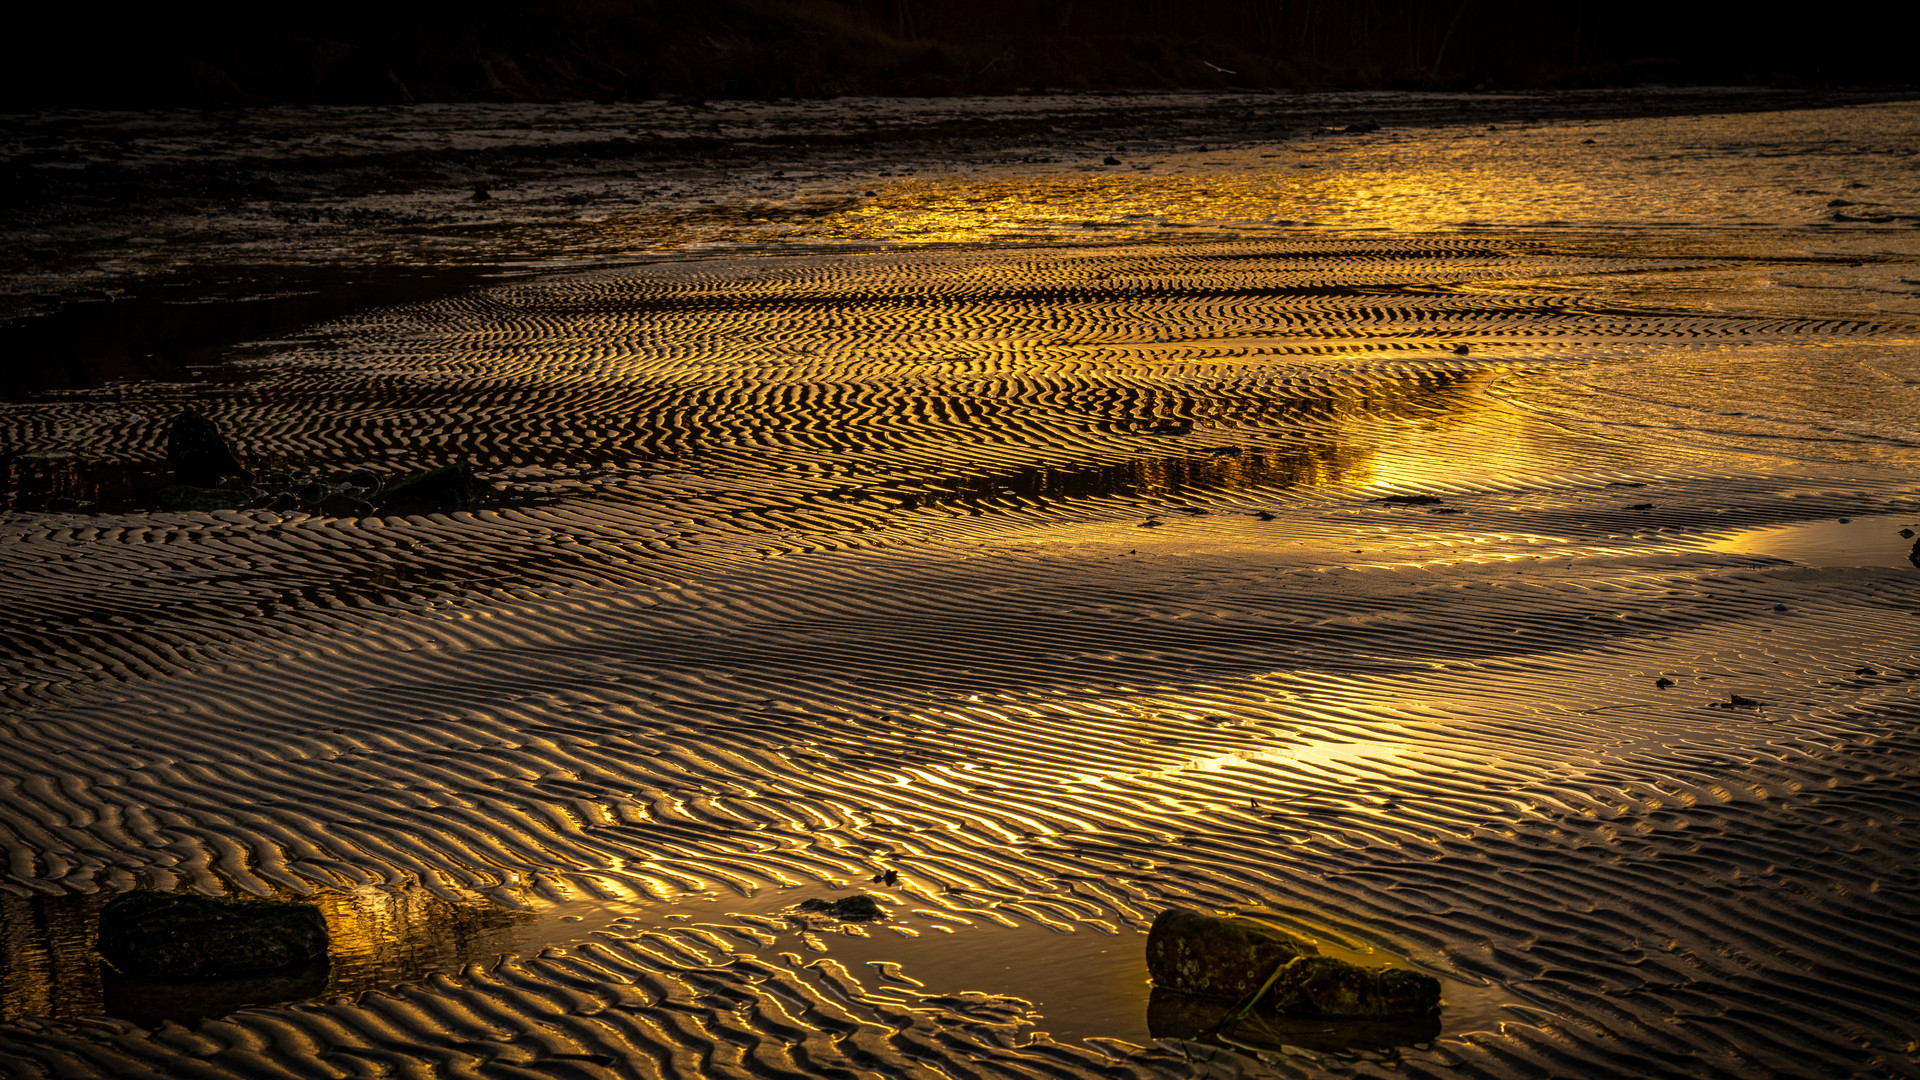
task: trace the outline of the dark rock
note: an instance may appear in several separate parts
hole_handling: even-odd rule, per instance
[[[1428,510],[1429,513],[1447,515],[1464,513],[1464,509],[1444,506]]]
[[[1855,675],[1870,676],[1876,676],[1880,674],[1878,670],[1871,667],[1861,667],[1855,671]]]
[[[831,902],[816,898],[805,900],[798,905],[799,911],[823,914],[846,921],[867,922],[885,918],[887,913],[872,897],[861,894]]]
[[[1439,1036],[1442,1027],[1438,1014],[1383,1019],[1310,1017],[1290,1018],[1262,1013],[1257,1022],[1232,1025],[1231,1038],[1234,1045],[1284,1054],[1290,1046],[1334,1054],[1357,1050],[1376,1051],[1428,1043]],[[1235,1005],[1156,988],[1149,995],[1147,1022],[1151,1038],[1193,1040],[1219,1030],[1235,1009]]]
[[[228,478],[251,478],[227,440],[214,422],[187,408],[172,421],[168,433],[167,450],[176,485],[212,489]]]
[[[1265,1004],[1281,1015],[1383,1018],[1397,1016],[1420,1016],[1432,1014],[1440,1005],[1441,986],[1437,979],[1417,972],[1390,968],[1365,968],[1331,957],[1303,956],[1286,963]]]
[[[1162,911],[1153,924],[1145,947],[1149,973],[1156,986],[1225,1001],[1239,1001],[1256,990],[1277,967],[1313,951],[1311,946],[1258,921],[1242,918],[1222,918],[1180,907]]]
[[[1663,689],[1676,685],[1673,679],[1663,677],[1656,680],[1655,687]]]
[[[45,509],[49,512],[64,512],[77,510],[80,506],[79,501],[69,497],[55,496],[47,499],[45,503]]]
[[[310,482],[301,487],[296,494],[302,503],[315,503],[326,497],[332,490],[329,486],[316,482]]]
[[[207,511],[245,507],[252,501],[250,496],[243,492],[195,486],[176,485],[161,489],[157,494],[157,501],[160,509],[174,511]]]
[[[1655,504],[1647,503],[1627,505],[1626,509],[1633,510],[1647,510],[1653,508]]]
[[[480,184],[474,186],[469,200],[475,202],[490,201],[493,197],[488,185]]]
[[[196,896],[136,890],[117,899],[102,909],[98,950],[103,958],[120,972],[137,977],[188,980],[226,978],[286,969],[312,962],[326,956],[329,935],[317,905],[271,901],[225,901]]]
[[[1467,355],[1471,352],[1469,345],[1463,343],[1454,345],[1452,352],[1457,355]]]
[[[471,463],[460,462],[407,476],[387,487],[383,503],[390,509],[446,509],[471,505],[484,495],[491,485],[476,477]]]
[[[1413,495],[1392,495],[1376,498],[1368,501],[1395,505],[1436,505],[1445,501],[1440,497],[1429,494],[1415,494]]]
[[[379,474],[364,468],[358,468],[348,472],[343,479],[345,483],[358,488],[372,488],[378,485],[381,479]]]
[[[1915,534],[1913,530],[1909,528],[1903,528],[1899,531],[1899,535],[1904,539],[1910,539],[1914,538]]]
[[[278,512],[286,512],[298,510],[301,506],[301,500],[291,493],[282,493],[276,497],[266,506],[267,510]]]
[[[1103,159],[1103,164],[1109,166],[1116,166],[1122,164],[1121,160],[1113,156],[1108,156]]]
[[[1245,1002],[1273,977],[1272,990],[1254,1005],[1285,1016],[1384,1017],[1429,1015],[1439,1007],[1441,986],[1436,978],[1402,969],[1361,967],[1338,959],[1317,955],[1312,946],[1253,919],[1215,916],[1177,907],[1161,913],[1152,926],[1146,947],[1149,972],[1157,989],[1177,991],[1219,1001]]]
[[[1731,694],[1729,702],[1710,702],[1708,707],[1727,709],[1748,709],[1762,707],[1765,703],[1756,699],[1752,699],[1738,694]]]
[[[1920,541],[1916,541],[1908,556],[1909,561],[1917,568],[1920,568]]]

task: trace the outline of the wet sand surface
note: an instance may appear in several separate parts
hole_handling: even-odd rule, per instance
[[[0,348],[36,355],[36,364],[0,370],[0,398],[130,377],[170,377],[212,359],[207,353],[384,302],[449,295],[484,279],[725,249],[763,251],[778,243],[849,248],[950,242],[957,239],[1057,238],[1062,230],[1099,229],[1076,239],[1110,239],[1119,233],[1327,216],[1339,225],[1369,193],[1343,152],[1350,147],[1392,148],[1409,136],[1424,159],[1436,126],[1462,148],[1540,143],[1579,130],[1559,168],[1619,192],[1637,188],[1591,170],[1623,147],[1577,149],[1622,117],[1668,118],[1875,103],[1900,93],[1742,88],[1648,88],[1528,93],[1044,93],[998,97],[323,107],[149,111],[60,110],[0,117]],[[1511,224],[1554,206],[1590,223],[1613,219],[1568,203],[1561,187],[1516,219],[1509,199],[1491,220]],[[1502,162],[1482,159],[1452,178],[1479,184],[1503,174]],[[1688,135],[1654,127],[1641,133],[1663,155]],[[1037,182],[1058,189],[1048,200],[1025,199]],[[1901,152],[1899,140],[1850,154]],[[1801,192],[1795,211],[1824,206]],[[1885,213],[1870,200],[1852,216]],[[1814,152],[1833,151],[1815,131]]]
[[[809,236],[543,276],[347,317],[241,350],[202,379],[116,383],[0,407],[15,488],[4,524],[7,766],[0,778],[1,1066],[22,1076],[342,1076],[427,1068],[472,1075],[1916,1075],[1920,774],[1911,528],[1920,532],[1920,234],[1912,228],[1914,106],[1634,122],[1524,147],[1483,182],[1444,184],[1493,151],[1454,128],[1343,149],[1339,218],[1312,225],[1261,152],[1171,162],[1195,202],[1152,220],[1078,174],[942,174],[878,225],[856,208]],[[1439,1036],[1295,1035],[1250,1051],[1155,1036],[1140,949],[1153,914],[1170,905],[1263,912],[1334,950],[1430,971],[1447,986]],[[101,894],[137,886],[320,899],[336,941],[332,966],[245,1009],[162,1005],[101,975],[87,952]],[[362,467],[393,474],[470,458],[498,487],[480,509],[421,515],[146,511],[129,495],[164,463],[165,420],[187,403],[218,419],[249,458],[290,475]],[[848,925],[794,907],[861,890],[889,917]],[[1640,148],[1576,170],[1565,156],[1604,136]],[[1030,191],[1015,208],[983,210],[995,184]],[[1049,233],[1048,203],[1098,243]],[[916,219],[938,235],[886,247]]]

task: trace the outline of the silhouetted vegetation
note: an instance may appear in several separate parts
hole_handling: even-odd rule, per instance
[[[822,97],[849,94],[1002,93],[1040,89],[1547,88],[1644,83],[1850,85],[1911,83],[1904,5],[1850,6],[1848,31],[1810,31],[1801,18],[1765,17],[1753,4],[1629,2],[1540,4],[1513,0],[871,0],[560,0],[382,3],[352,2],[263,6],[241,17],[218,6],[52,4],[15,23],[1,84],[8,108],[50,105],[226,105],[275,102],[360,103],[485,100]]]

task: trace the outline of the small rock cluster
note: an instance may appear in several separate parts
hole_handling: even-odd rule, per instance
[[[250,471],[216,424],[190,408],[179,414],[170,425],[167,443],[174,483],[155,493],[159,509],[196,511],[255,508],[284,512],[307,510],[334,516],[364,516],[382,508],[396,513],[423,512],[471,507],[486,495],[491,485],[476,475],[472,463],[458,462],[388,481],[383,475],[362,467],[328,475],[256,474]]]

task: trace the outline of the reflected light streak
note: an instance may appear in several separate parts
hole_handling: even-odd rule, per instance
[[[1234,150],[1160,155],[1103,167],[1092,150],[1054,150],[1075,159],[1056,164],[989,167],[912,177],[837,175],[781,200],[758,199],[672,211],[658,210],[573,223],[582,248],[732,246],[806,243],[931,244],[1053,240],[1221,239],[1305,228],[1428,231],[1480,226],[1553,227],[1831,225],[1826,186],[1847,183],[1873,191],[1876,204],[1905,205],[1920,195],[1899,139],[1920,132],[1920,106],[1898,103],[1873,108],[1796,113],[1517,125],[1492,130],[1471,126],[1391,130],[1363,137],[1324,133]],[[1885,149],[1846,160],[1843,178],[1824,173],[1818,151],[1838,134]]]

